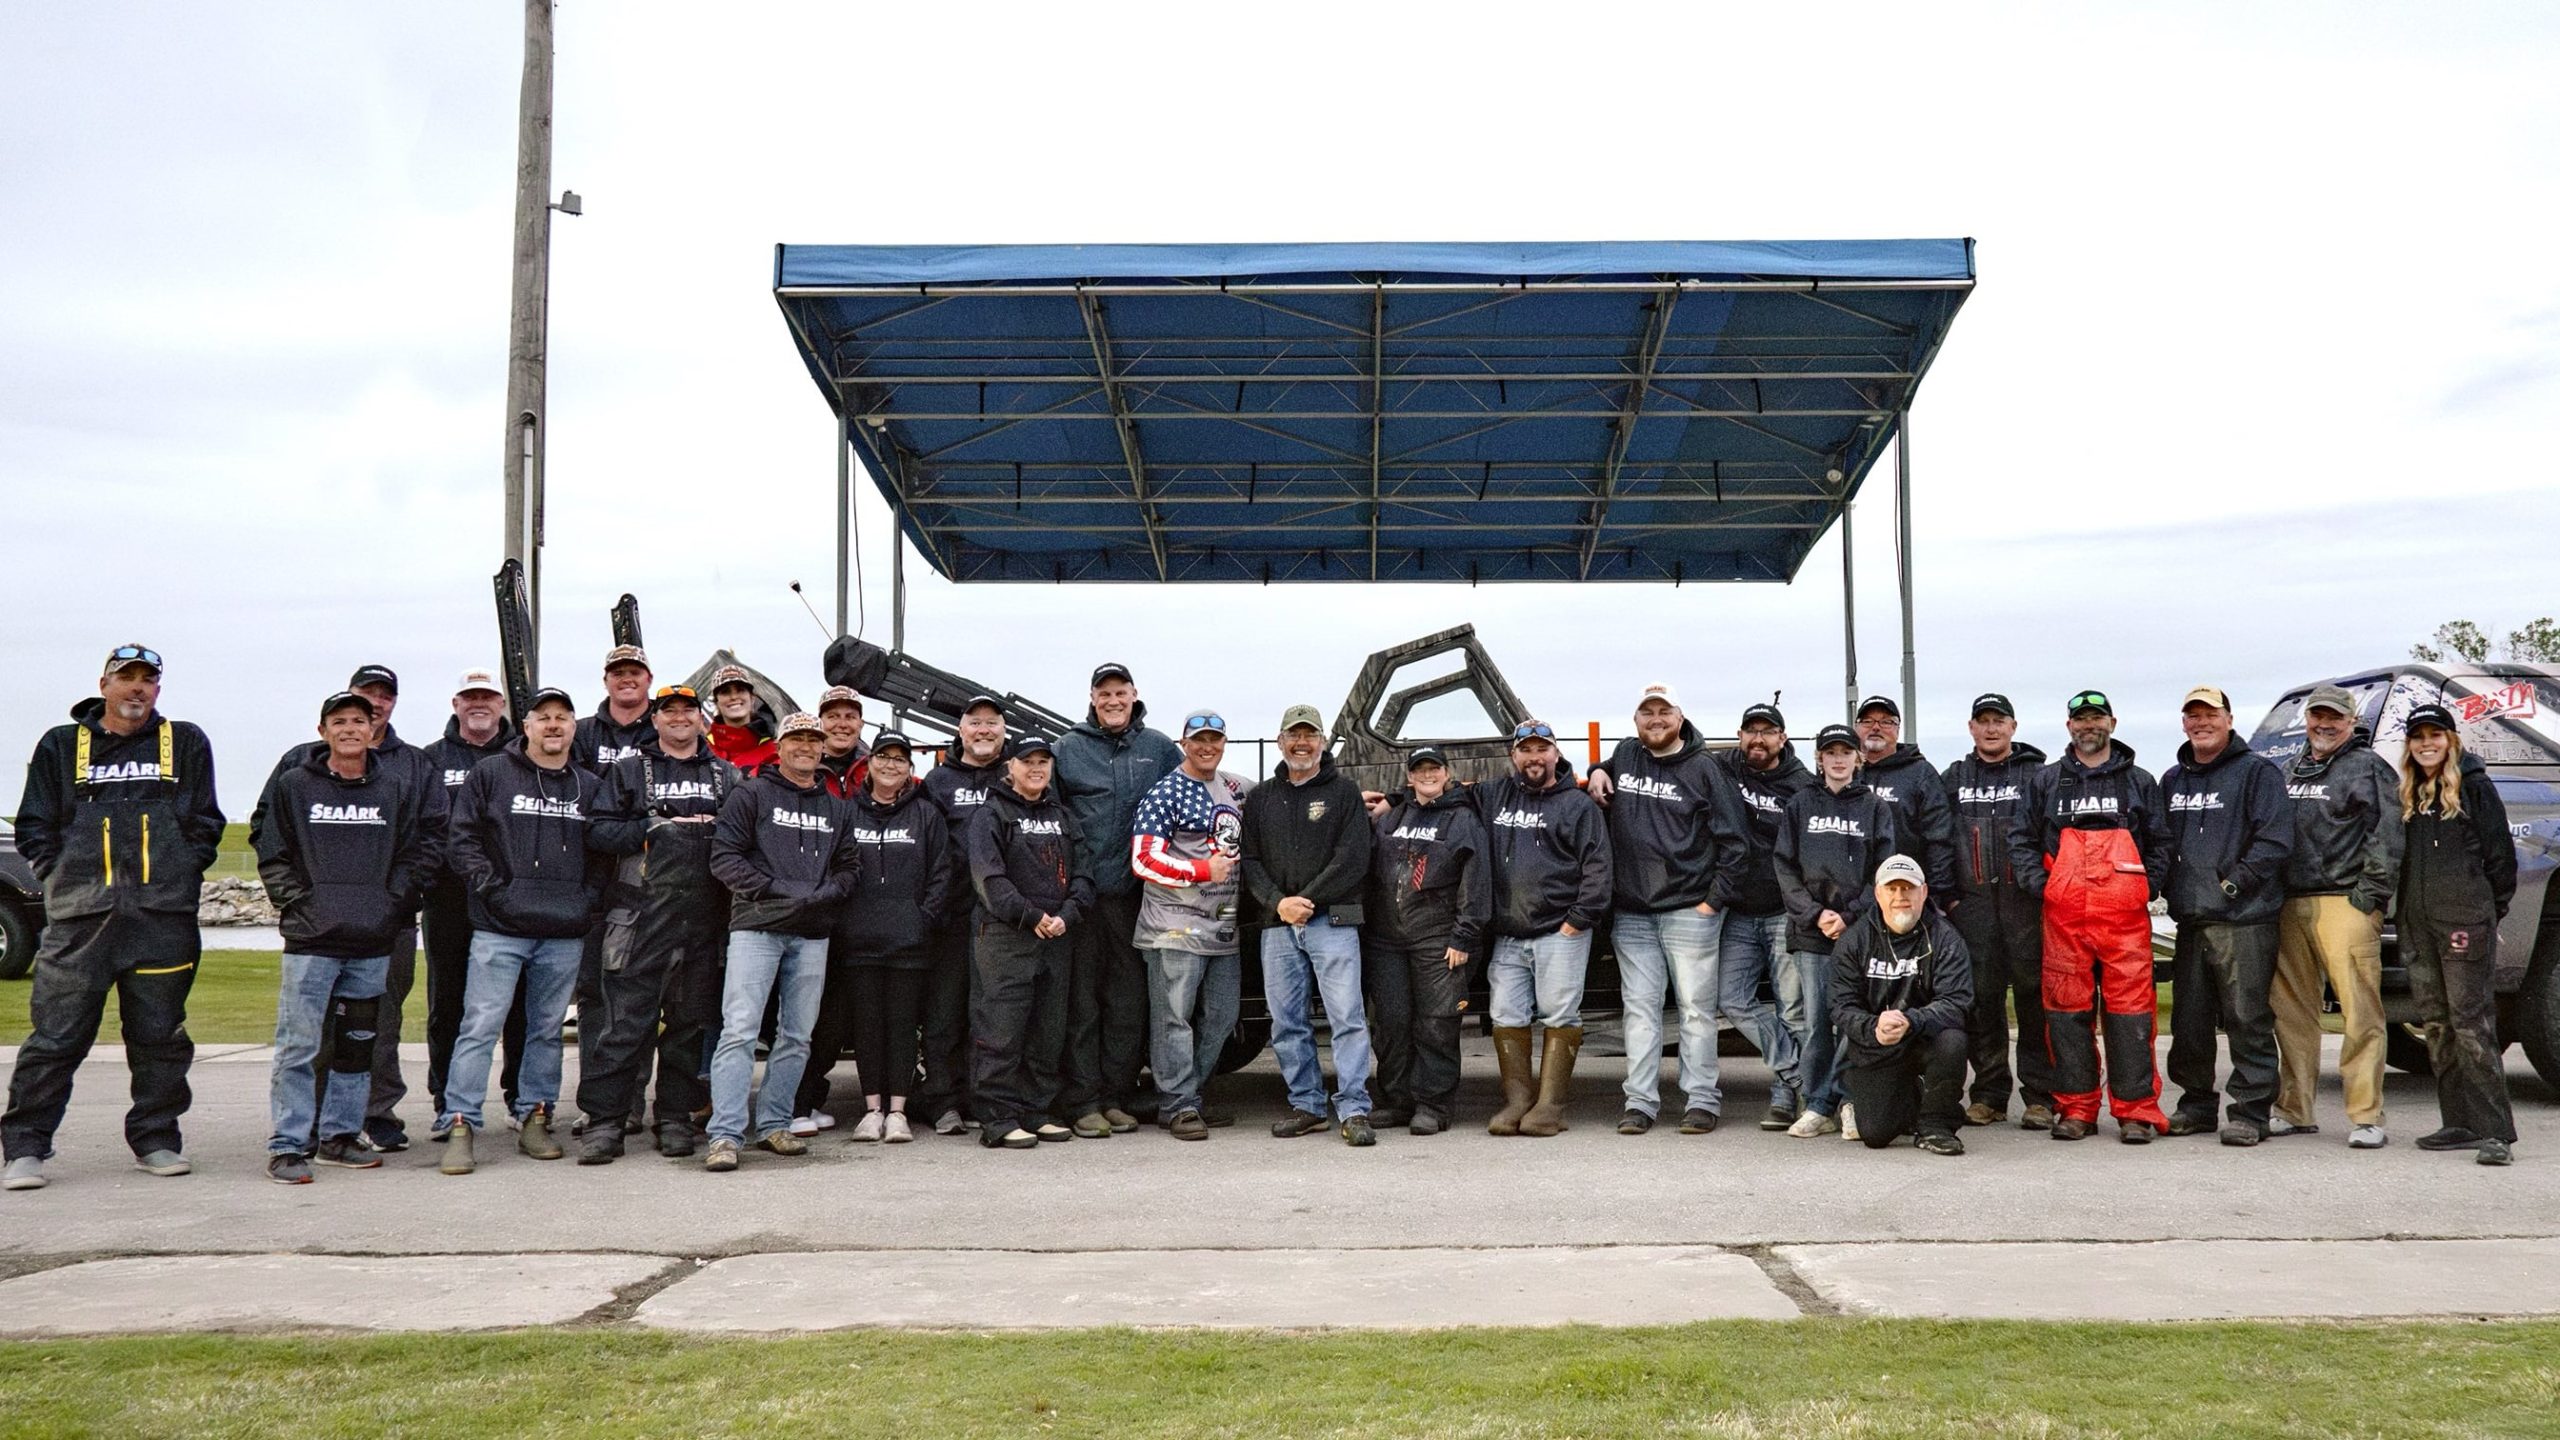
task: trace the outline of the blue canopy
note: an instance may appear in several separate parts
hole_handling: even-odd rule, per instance
[[[952,581],[1724,581],[1789,579],[1886,449],[1975,279],[1969,239],[1763,243],[1415,244],[776,247],[775,294],[801,355],[908,537]]]

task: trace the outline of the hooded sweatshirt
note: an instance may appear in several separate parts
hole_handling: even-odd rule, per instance
[[[1944,781],[1913,743],[1900,743],[1889,756],[1863,763],[1860,780],[1894,808],[1895,829],[1905,853],[1922,862],[1932,896],[1951,897],[1957,894],[1957,861],[1952,811]]]
[[[1656,913],[1708,903],[1723,911],[1743,893],[1751,860],[1751,842],[1742,800],[1728,773],[1718,764],[1694,725],[1683,719],[1673,755],[1657,756],[1638,738],[1623,739],[1601,769],[1610,775],[1615,788],[1606,815],[1613,869],[1613,902],[1621,910]]]
[[[970,819],[966,843],[971,879],[979,908],[989,921],[1027,933],[1034,931],[1043,915],[1055,915],[1073,927],[1093,905],[1092,884],[1076,867],[1078,824],[1053,782],[1037,800],[1027,800],[1014,790],[1008,777],[998,777],[987,788],[987,797]]]
[[[2462,814],[2447,818],[2434,809],[2420,810],[2406,817],[2404,854],[2399,886],[2400,916],[2451,926],[2486,925],[2504,918],[2517,889],[2518,859],[2503,800],[2481,760],[2467,752],[2461,760],[2459,795]]]
[[[407,744],[388,723],[382,738],[370,751],[381,762],[386,783],[410,787],[426,815],[423,837],[430,847],[431,871],[442,871],[451,792],[443,782],[442,770],[426,749]],[[294,744],[279,759],[251,814],[253,836],[265,819],[266,797],[277,779],[308,764],[315,755],[325,760],[329,748],[324,741],[314,740]]]
[[[440,850],[430,843],[426,797],[443,800],[440,782],[422,791],[413,777],[369,750],[360,776],[349,780],[330,769],[326,746],[272,779],[262,794],[251,838],[263,884],[281,912],[279,928],[288,952],[345,959],[365,959],[386,954],[398,929],[412,917],[438,870]]]
[[[1748,822],[1751,848],[1747,868],[1731,909],[1739,916],[1764,917],[1783,912],[1785,902],[1777,883],[1774,866],[1774,852],[1787,800],[1798,791],[1818,784],[1817,778],[1790,746],[1780,752],[1778,763],[1766,772],[1751,768],[1739,748],[1715,752],[1715,758],[1732,781]]]
[[[1103,728],[1094,712],[1055,742],[1055,784],[1080,828],[1076,862],[1078,873],[1092,883],[1096,896],[1132,895],[1139,883],[1128,862],[1128,843],[1136,807],[1158,780],[1181,764],[1180,748],[1168,737],[1145,726],[1146,705],[1136,702],[1127,725],[1116,733]]]
[[[53,921],[125,910],[195,913],[203,873],[216,858],[225,822],[215,798],[211,746],[198,726],[152,714],[137,733],[123,737],[103,729],[104,697],[92,696],[72,707],[72,722],[47,731],[35,749],[15,826],[15,845],[44,883],[46,916]]]
[[[1836,943],[1827,1006],[1849,1053],[1864,1058],[1913,1049],[1941,1031],[1964,1028],[1974,995],[1969,954],[1954,926],[1933,907],[1922,906],[1918,924],[1907,934],[1895,935],[1879,909],[1853,920]],[[1876,1020],[1887,1010],[1900,1010],[1911,1023],[1911,1032],[1891,1047],[1876,1042]]]
[[[1570,764],[1559,755],[1554,773],[1545,786],[1532,788],[1514,771],[1465,788],[1488,832],[1494,935],[1531,939],[1557,933],[1565,924],[1587,933],[1607,914],[1613,892],[1613,858],[1608,825],[1597,804],[1574,781]]]
[[[601,781],[573,763],[554,771],[536,764],[527,753],[528,740],[520,735],[501,752],[473,767],[452,810],[449,835],[452,869],[470,887],[469,918],[473,928],[521,938],[561,938],[584,935],[600,910],[605,866],[590,857],[587,831]]]
[[[1280,900],[1303,896],[1336,925],[1360,925],[1373,838],[1360,786],[1339,770],[1331,754],[1322,755],[1315,775],[1304,784],[1293,783],[1285,762],[1276,765],[1271,779],[1248,792],[1243,809],[1243,857],[1241,867],[1245,888],[1264,915],[1275,917]]]
[[[960,745],[953,745],[943,760],[922,776],[929,798],[941,809],[950,843],[952,873],[946,893],[946,919],[965,920],[976,901],[970,875],[966,840],[975,811],[984,804],[993,785],[1003,779],[1006,769],[1001,757],[981,765],[968,762]]]
[[[2083,764],[2074,750],[2034,773],[2021,799],[2010,841],[2013,873],[2041,900],[2047,887],[2049,862],[2057,852],[2062,831],[2069,829],[2123,829],[2130,833],[2147,873],[2149,898],[2160,898],[2168,877],[2168,820],[2159,789],[2151,776],[2133,763],[2136,754],[2130,745],[2111,738],[2108,756],[2093,768]]]
[[[2017,742],[2000,762],[1988,762],[1971,752],[1947,767],[1942,779],[1952,807],[1956,882],[1960,895],[1983,895],[2018,883],[2009,838],[2029,784],[2047,759],[2037,747]]]
[[[1483,947],[1491,917],[1490,855],[1482,822],[1462,791],[1453,787],[1428,803],[1406,794],[1391,797],[1388,808],[1372,822],[1375,835],[1368,925],[1382,945],[1416,951],[1453,948],[1473,953]]]
[[[573,733],[571,755],[573,764],[600,775],[614,764],[648,746],[654,745],[656,736],[654,718],[645,704],[639,717],[628,725],[615,721],[608,701],[590,715],[579,719]]]
[[[475,745],[463,737],[458,716],[448,716],[442,738],[419,748],[440,779],[445,800],[438,819],[445,833],[440,835],[441,877],[449,879],[454,873],[449,850],[450,814],[470,773],[480,761],[500,752],[517,737],[516,726],[502,714],[495,734],[486,745]]]
[[[852,843],[862,854],[860,874],[838,918],[830,948],[830,963],[875,965],[893,969],[922,969],[930,967],[929,937],[949,904],[952,845],[941,813],[920,781],[911,779],[891,801],[878,800],[867,786],[849,803]]]
[[[2346,895],[2356,910],[2377,915],[2387,908],[2398,881],[2404,844],[2397,774],[2371,747],[2369,732],[2359,727],[2342,748],[2325,758],[2315,758],[2307,745],[2288,766],[2287,790],[2295,811],[2294,845],[2284,871],[2288,896]]]
[[[1834,911],[1852,923],[1874,908],[1873,883],[1877,868],[1899,848],[1894,808],[1858,777],[1837,793],[1821,782],[1789,798],[1777,842],[1775,869],[1789,919],[1789,946],[1796,951],[1832,954],[1835,941],[1821,932],[1818,921],[1824,910]]]
[[[2159,779],[2169,818],[2170,875],[2166,892],[2171,916],[2183,922],[2254,923],[2275,921],[2284,902],[2284,872],[2294,841],[2294,820],[2282,770],[2251,750],[2236,731],[2212,762],[2197,762],[2192,744],[2181,745],[2178,759]]]
[[[790,782],[775,765],[746,780],[722,803],[711,844],[710,864],[713,875],[732,892],[730,931],[761,931],[814,939],[830,935],[843,899],[860,880],[861,851],[848,839],[847,806],[814,780],[804,787]]]

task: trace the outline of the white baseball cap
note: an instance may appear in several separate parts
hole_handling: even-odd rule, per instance
[[[1682,708],[1674,687],[1667,683],[1656,682],[1645,686],[1638,697],[1636,708],[1640,709],[1645,703],[1656,700],[1662,701],[1675,709]]]
[[[1927,882],[1923,869],[1919,863],[1907,855],[1897,854],[1890,857],[1879,866],[1875,879],[1878,887],[1891,882],[1902,882],[1925,888]]]
[[[487,668],[472,668],[462,672],[454,693],[456,697],[473,692],[482,691],[504,695],[505,689],[494,670]]]

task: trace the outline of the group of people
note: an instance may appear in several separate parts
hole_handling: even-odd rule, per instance
[[[1469,966],[1483,959],[1502,1094],[1490,1133],[1550,1137],[1565,1129],[1592,937],[1606,927],[1619,965],[1627,1041],[1620,1134],[1657,1125],[1665,1006],[1676,1009],[1681,1134],[1719,1126],[1718,1016],[1754,1042],[1775,1075],[1762,1129],[1962,1154],[1961,1126],[2002,1123],[2014,1087],[2024,1128],[2085,1139],[2106,1099],[2126,1143],[2212,1132],[2230,1146],[2313,1132],[2323,982],[2340,1000],[2350,1147],[2384,1145],[2379,937],[2393,905],[2440,1085],[2444,1125],[2416,1143],[2505,1165],[2515,1138],[2494,1031],[2493,951],[2517,871],[2496,790],[2441,706],[2414,709],[2398,773],[2374,753],[2343,690],[2306,698],[2307,748],[2286,767],[2251,752],[2215,686],[2184,697],[2185,747],[2157,779],[2136,765],[2103,692],[2074,694],[2059,760],[2020,742],[2006,696],[1974,701],[1971,752],[1939,772],[1902,738],[1900,708],[1880,695],[1817,733],[1807,768],[1775,704],[1746,709],[1735,747],[1711,749],[1665,683],[1638,693],[1632,735],[1579,779],[1544,722],[1514,728],[1507,772],[1466,785],[1432,746],[1409,752],[1404,788],[1366,792],[1337,766],[1313,706],[1284,711],[1270,777],[1224,771],[1229,722],[1207,709],[1155,731],[1127,666],[1094,670],[1087,719],[1057,739],[1009,734],[1000,700],[974,696],[937,764],[893,728],[864,739],[862,697],[836,686],[811,711],[773,718],[742,668],[660,687],[636,645],[607,652],[604,704],[583,718],[561,689],[536,691],[517,729],[492,671],[462,675],[440,740],[412,747],[393,728],[398,675],[368,664],[319,706],[316,736],[279,759],[251,820],[252,843],[285,940],[271,1087],[270,1177],[287,1184],[406,1148],[400,1021],[424,935],[429,1091],[445,1174],[474,1171],[493,1068],[522,1155],[606,1165],[651,1126],[658,1152],[730,1172],[749,1146],[788,1157],[834,1123],[829,1074],[850,1049],[861,1099],[854,1141],[905,1143],[918,1125],[1014,1150],[1159,1126],[1190,1142],[1233,1122],[1206,1094],[1239,1019],[1242,950],[1255,944],[1289,1108],[1273,1135],[1439,1133],[1455,1123]],[[161,656],[134,644],[109,653],[99,690],[37,746],[16,833],[45,886],[48,920],[4,1124],[7,1189],[39,1188],[76,1071],[116,993],[134,1082],[126,1137],[145,1171],[182,1175],[197,886],[223,835],[206,737],[158,712]],[[2160,1105],[2148,906],[2162,897],[2177,925],[2170,1079],[2183,1091],[2173,1113]],[[560,1133],[563,1019],[576,1002],[577,1124]],[[2228,1096],[2216,1092],[2215,1030],[2230,1042]],[[1318,1004],[1331,1034],[1330,1084],[1315,1045]]]

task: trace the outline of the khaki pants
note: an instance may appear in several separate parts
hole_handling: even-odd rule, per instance
[[[2379,989],[2381,915],[2359,912],[2345,895],[2318,895],[2288,899],[2281,913],[2278,960],[2271,992],[2279,1052],[2279,1088],[2273,1112],[2294,1124],[2314,1124],[2321,1037],[2319,1022],[2323,976],[2341,1003],[2344,1033],[2340,1070],[2350,1124],[2383,1124],[2384,1021]]]

